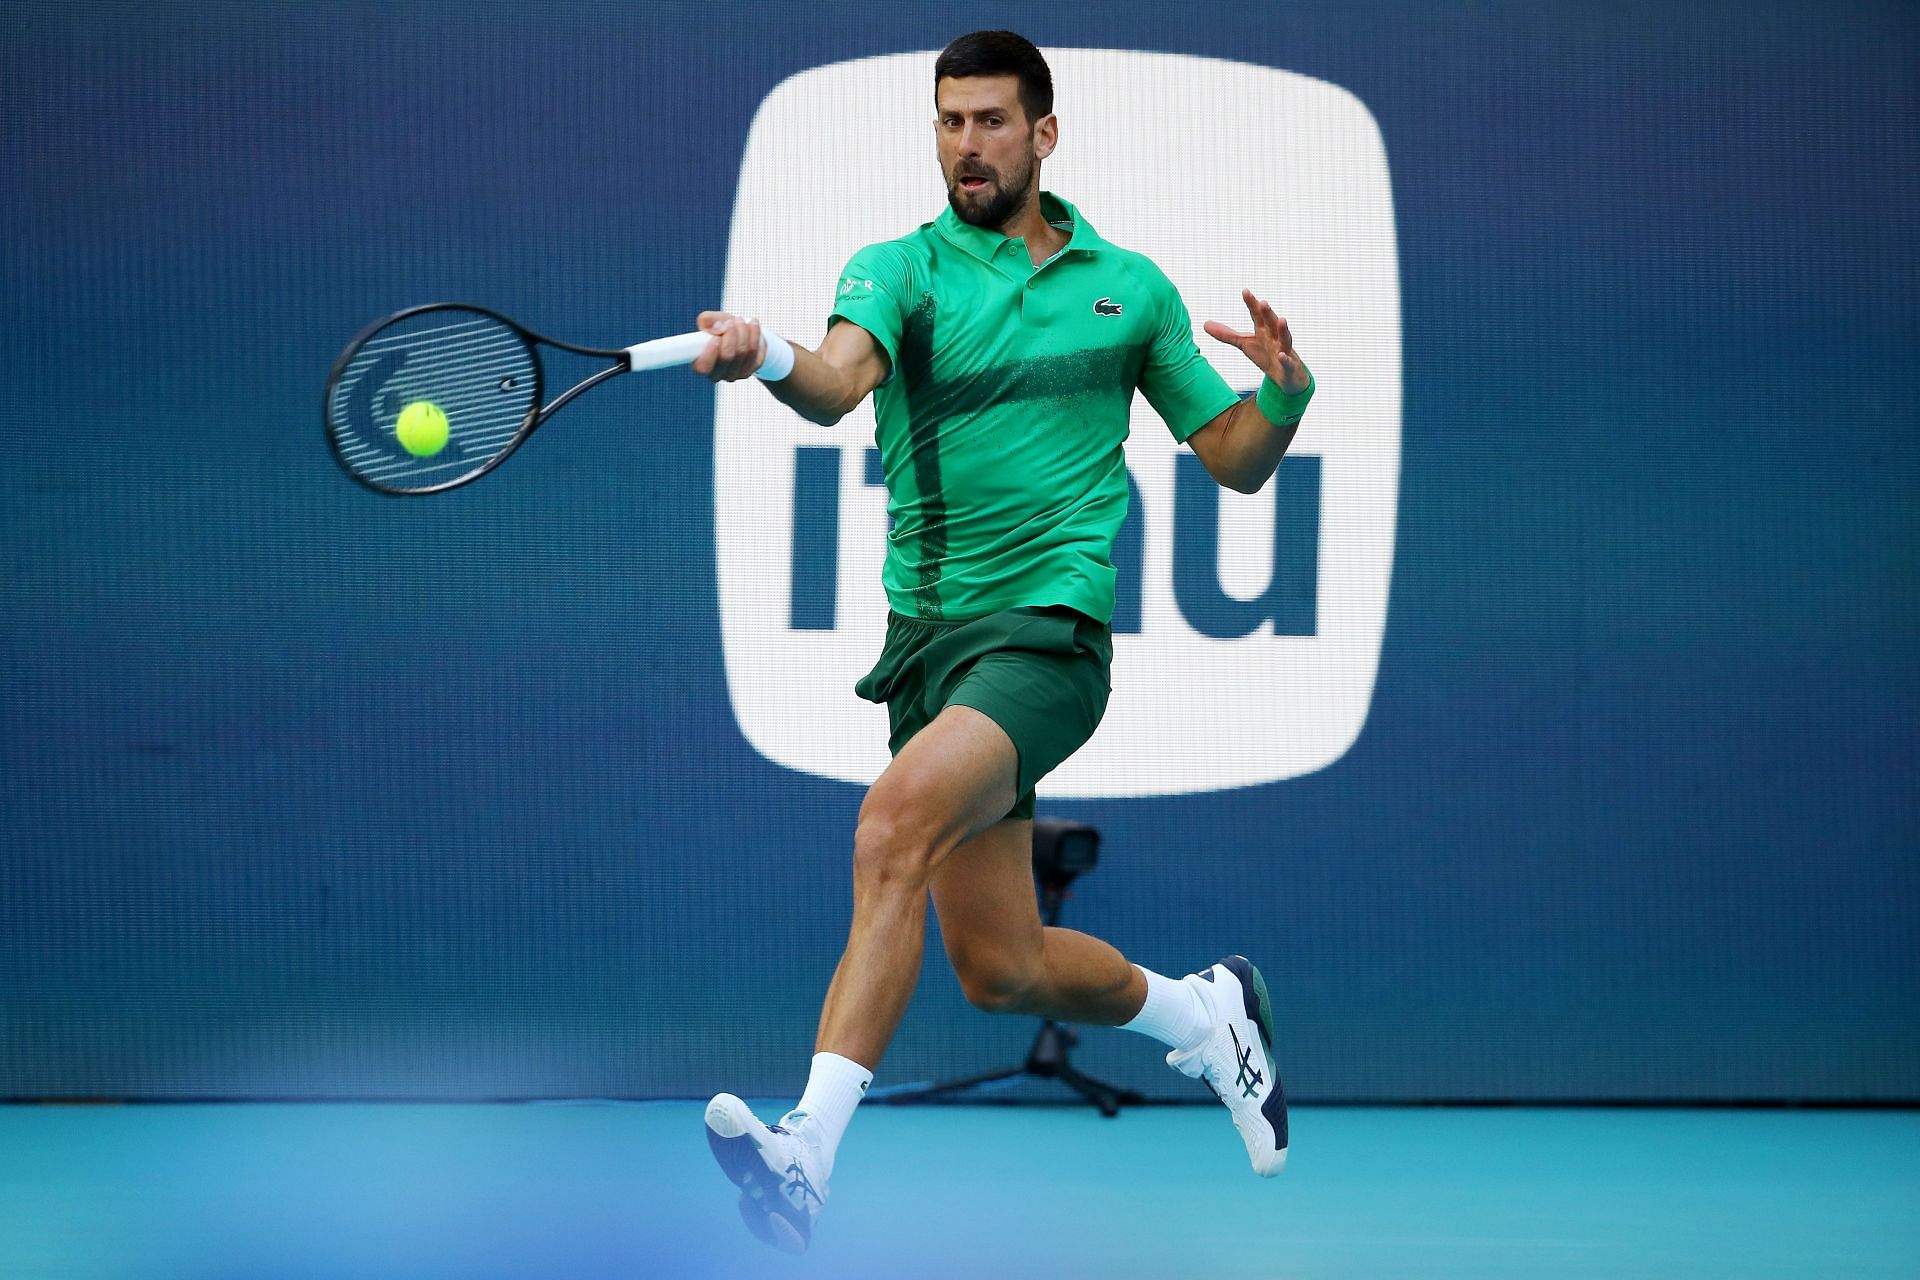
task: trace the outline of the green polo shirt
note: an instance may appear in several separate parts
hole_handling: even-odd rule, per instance
[[[861,249],[843,271],[829,324],[850,320],[874,336],[889,360],[889,378],[874,392],[877,433],[893,523],[882,579],[894,612],[927,620],[967,619],[1018,606],[1066,605],[1106,623],[1114,608],[1113,541],[1128,509],[1124,447],[1133,392],[1141,391],[1178,441],[1184,441],[1239,398],[1198,351],[1188,312],[1168,278],[1148,258],[1103,240],[1070,203],[1043,192],[1042,213],[1072,237],[1062,252],[1035,268],[1023,240],[964,223],[950,208],[906,236]]]

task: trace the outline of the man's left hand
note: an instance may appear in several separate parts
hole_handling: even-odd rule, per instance
[[[1275,313],[1272,307],[1243,288],[1243,298],[1254,326],[1254,333],[1241,333],[1218,321],[1207,321],[1203,327],[1210,336],[1236,347],[1289,395],[1299,394],[1309,386],[1310,376],[1303,362],[1294,350],[1287,321]]]

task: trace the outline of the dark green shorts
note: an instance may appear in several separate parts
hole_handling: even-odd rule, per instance
[[[1088,740],[1101,720],[1109,697],[1112,647],[1110,627],[1066,607],[1021,607],[962,622],[929,622],[890,613],[884,647],[876,666],[854,686],[861,698],[888,706],[891,729],[889,747],[895,755],[948,705],[970,706],[994,720],[1010,737],[1018,752],[1017,802],[1008,817],[1032,818],[1035,806],[1034,785]]]

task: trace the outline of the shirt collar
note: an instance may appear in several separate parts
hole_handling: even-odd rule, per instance
[[[993,263],[1001,247],[1010,238],[997,231],[972,225],[962,220],[949,205],[936,219],[935,225],[945,238],[984,262]],[[1071,224],[1070,240],[1061,252],[1074,251],[1093,252],[1108,246],[1072,204],[1050,192],[1042,191],[1040,197],[1042,215],[1051,224]]]

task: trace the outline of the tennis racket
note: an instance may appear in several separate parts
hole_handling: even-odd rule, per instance
[[[349,343],[330,370],[324,397],[324,425],[334,457],[353,479],[385,495],[435,494],[472,482],[497,467],[542,424],[581,393],[621,374],[690,364],[712,337],[700,331],[656,339],[622,349],[589,349],[548,339],[497,313],[478,306],[439,303],[405,309],[372,324]],[[540,346],[614,361],[547,403]]]

